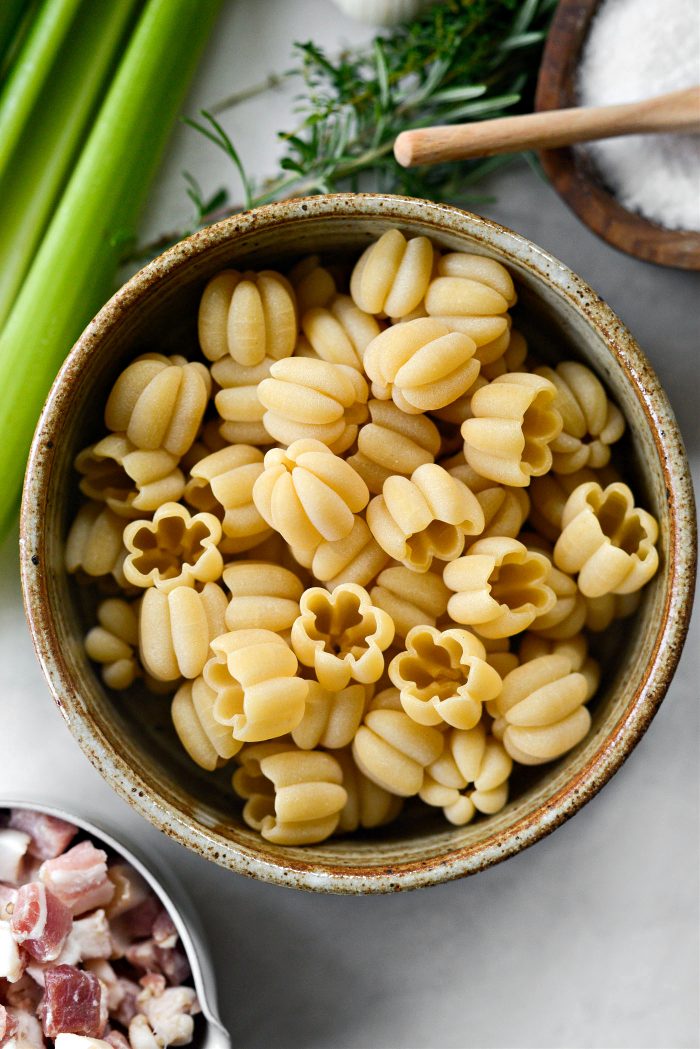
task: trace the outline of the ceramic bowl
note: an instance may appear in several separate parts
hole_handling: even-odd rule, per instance
[[[690,270],[700,270],[700,232],[668,229],[623,206],[606,187],[582,151],[570,148],[543,150],[540,156],[544,169],[556,191],[585,224],[603,239],[618,249],[643,260],[661,265]],[[578,105],[576,82],[579,62],[591,23],[602,0],[559,0],[548,34],[541,62],[534,107],[539,111],[566,108]]]
[[[317,197],[271,205],[228,219],[179,243],[139,272],[110,300],[81,336],[58,376],[38,424],[27,470],[21,525],[21,559],[25,604],[35,646],[53,695],[78,743],[106,780],[142,814],[185,846],[232,870],[275,883],[323,891],[353,893],[394,891],[437,883],[476,872],[534,843],[575,813],[614,774],[646,730],[667,689],[680,655],[692,599],[695,548],[692,491],[682,441],[664,392],[637,344],[608,306],[567,267],[524,238],[485,219],[448,206],[401,197],[347,194]],[[223,267],[285,266],[305,253],[358,253],[371,241],[391,227],[430,237],[439,248],[484,253],[507,265],[518,284],[517,323],[538,351],[583,359],[595,369],[626,416],[625,467],[639,499],[660,521],[661,568],[645,591],[639,613],[622,627],[594,709],[591,735],[559,762],[537,769],[519,782],[507,806],[499,814],[458,829],[444,823],[440,812],[408,813],[387,829],[304,848],[280,847],[266,842],[244,825],[230,787],[230,768],[212,776],[197,769],[180,748],[169,723],[168,700],[132,691],[121,696],[108,694],[84,652],[81,639],[91,624],[81,591],[63,568],[63,546],[78,492],[72,464],[76,452],[101,433],[102,410],[110,384],[129,360],[147,350],[196,354],[196,307],[206,280]]]
[[[37,811],[72,823],[94,843],[102,847],[112,856],[125,860],[144,880],[160,900],[175,925],[190,966],[193,984],[201,1007],[202,1020],[197,1022],[195,1038],[192,1043],[192,1049],[231,1049],[231,1041],[217,1014],[216,978],[199,922],[188,900],[184,898],[179,887],[168,884],[167,874],[154,869],[152,862],[145,859],[100,826],[67,810],[40,801],[0,798],[0,812],[15,809]],[[82,834],[75,840],[82,840]]]

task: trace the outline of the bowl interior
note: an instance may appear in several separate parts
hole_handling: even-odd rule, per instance
[[[25,495],[22,562],[27,605],[37,647],[58,704],[84,750],[113,786],[161,828],[218,863],[277,882],[337,891],[375,891],[416,885],[480,869],[552,829],[601,786],[644,730],[665,690],[664,675],[651,676],[666,623],[674,556],[666,491],[665,456],[647,398],[655,380],[638,350],[628,357],[629,338],[606,306],[562,265],[513,233],[454,209],[387,198],[348,198],[344,204],[290,204],[262,210],[265,219],[232,219],[195,236],[152,264],[121,290],[86,331],[58,379],[36,434]],[[543,358],[573,357],[590,363],[626,416],[628,429],[617,460],[640,502],[660,520],[661,569],[645,591],[639,612],[603,639],[608,656],[590,735],[560,762],[522,774],[506,807],[497,815],[457,829],[445,823],[440,812],[413,811],[410,805],[395,826],[300,849],[270,845],[245,826],[230,786],[230,767],[212,776],[199,770],[180,747],[169,721],[169,700],[135,688],[122,695],[108,693],[85,654],[81,639],[93,623],[94,598],[67,576],[63,566],[64,540],[79,499],[72,461],[79,450],[103,433],[102,410],[112,381],[130,359],[145,351],[178,352],[197,359],[196,317],[198,300],[206,281],[219,269],[269,266],[282,269],[302,255],[316,251],[327,257],[356,253],[392,225],[409,234],[426,234],[442,249],[471,251],[496,257],[510,268],[520,293],[514,321]]]
[[[627,210],[606,187],[584,151],[579,149],[562,148],[541,151],[540,156],[543,166],[555,189],[574,212],[597,234],[618,249],[647,261],[672,267],[695,270],[700,269],[700,232],[669,230],[637,213]],[[539,72],[535,104],[537,111],[574,107],[579,104],[577,94],[577,76],[580,57],[591,23],[602,0],[559,0],[548,35]]]

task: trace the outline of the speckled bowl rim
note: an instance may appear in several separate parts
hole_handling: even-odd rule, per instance
[[[478,872],[534,844],[572,816],[597,793],[625,761],[650,724],[668,688],[679,659],[690,619],[696,568],[696,535],[692,482],[680,432],[661,384],[626,327],[592,289],[559,260],[518,234],[490,220],[447,205],[405,197],[377,194],[334,194],[276,203],[224,220],[178,243],[131,278],[106,304],[77,341],[55,381],[40,418],[28,462],[21,511],[20,556],[24,602],[35,649],[54,698],[78,744],[112,787],[149,821],[186,847],[235,871],[267,882],[319,891],[356,894],[398,891],[440,883]],[[649,663],[628,704],[615,725],[585,766],[532,812],[501,831],[472,844],[435,857],[394,864],[389,869],[357,868],[305,863],[293,856],[287,863],[276,862],[171,810],[70,701],[73,684],[58,648],[52,621],[46,610],[47,578],[43,550],[42,519],[56,448],[47,448],[41,434],[54,428],[65,410],[71,374],[96,350],[106,329],[119,324],[149,286],[185,267],[194,256],[225,241],[267,227],[312,219],[354,217],[412,221],[445,232],[469,232],[528,270],[557,293],[601,335],[632,385],[652,433],[666,484],[669,531],[668,585],[663,613]]]

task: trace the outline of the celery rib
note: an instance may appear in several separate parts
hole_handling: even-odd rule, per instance
[[[11,166],[0,181],[0,326],[4,323],[30,264],[87,130],[89,122],[103,96],[108,76],[115,66],[120,48],[140,0],[120,0],[105,6],[89,2],[81,7],[68,48],[61,51],[50,79],[39,95],[30,120],[18,140]]]
[[[16,300],[0,338],[0,423],[3,429],[5,473],[4,496],[0,514],[0,535],[5,533],[16,509],[26,457],[36,420],[53,377],[75,338],[111,291],[124,240],[135,236],[136,223],[174,120],[222,0],[149,0],[54,216]]]
[[[10,163],[16,144],[29,118],[39,93],[50,77],[54,59],[69,31],[81,0],[45,0],[13,65],[0,97],[0,174],[4,173]]]
[[[26,0],[4,0],[0,5],[0,76],[2,76],[8,60],[14,48],[16,39],[28,6]]]

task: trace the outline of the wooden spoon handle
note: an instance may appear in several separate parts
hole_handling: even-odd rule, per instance
[[[600,107],[562,109],[459,125],[437,126],[406,131],[398,135],[394,145],[394,153],[398,162],[405,167],[534,149],[563,147],[575,143],[629,134],[674,131],[700,134],[700,85],[635,103]]]

